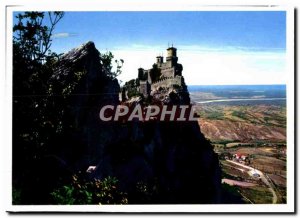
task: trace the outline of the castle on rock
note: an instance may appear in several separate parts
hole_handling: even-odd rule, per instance
[[[154,63],[152,69],[144,70],[146,69],[140,68],[138,70],[138,77],[140,85],[139,86],[139,92],[146,97],[150,95],[151,91],[154,91],[161,87],[164,88],[176,87],[180,87],[184,85],[184,80],[182,74],[183,69],[182,65],[178,63],[177,50],[174,46],[167,48],[167,55],[165,63],[163,56],[157,56],[155,65]]]

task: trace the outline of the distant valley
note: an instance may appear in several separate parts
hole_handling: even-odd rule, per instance
[[[232,141],[245,142],[262,140],[260,141],[282,142],[286,140],[286,109],[285,90],[284,86],[268,86],[254,86],[195,86],[189,89],[192,102],[196,105],[198,115],[200,115],[199,124],[201,129],[207,138],[214,142],[223,141]]]
[[[227,190],[230,193],[239,193],[244,203],[286,203],[286,93],[284,85],[273,85],[271,86],[195,86],[189,87],[191,100],[196,107],[196,112],[199,116],[198,122],[202,133],[212,142],[215,151],[218,155],[222,171],[223,190]]]
[[[223,105],[201,104],[197,105],[197,110],[200,117],[199,122],[201,130],[205,135],[208,138],[213,141],[218,141],[222,140],[246,142],[261,140],[266,140],[274,142],[279,141],[286,141],[286,121],[285,117],[286,111],[285,107],[273,105],[251,105],[247,106],[241,105]]]

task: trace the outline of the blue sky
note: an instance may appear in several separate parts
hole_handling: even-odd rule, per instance
[[[77,36],[69,39],[67,44],[57,41],[56,49],[64,48],[68,49],[67,45],[73,42],[78,43],[90,40],[99,42],[98,46],[110,48],[129,46],[133,44],[143,44],[156,46],[161,45],[167,46],[167,42],[179,45],[203,45],[211,47],[228,46],[268,49],[285,49],[285,31],[286,27],[285,22],[285,12],[278,12],[274,11],[264,12],[265,11],[257,12],[253,11],[245,12],[235,12],[228,11],[224,12],[66,12],[65,16],[56,29],[57,33],[61,32],[72,33]]]
[[[186,11],[184,12],[67,12],[55,30],[52,50],[59,53],[67,51],[87,41],[94,41],[100,52],[112,51],[117,58],[121,58],[125,61],[122,74],[119,78],[124,81],[136,77],[137,67],[150,68],[155,61],[155,56],[162,52],[165,56],[165,49],[172,44],[178,49],[179,62],[183,64],[184,69],[183,74],[188,84],[285,84],[286,64],[285,56],[286,44],[286,12],[277,11]],[[259,74],[260,79],[256,78]]]

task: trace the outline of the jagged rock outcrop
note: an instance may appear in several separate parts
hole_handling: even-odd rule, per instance
[[[55,93],[63,103],[62,112],[64,126],[70,126],[69,130],[63,133],[63,138],[57,140],[57,146],[61,156],[71,165],[75,172],[79,170],[84,172],[90,164],[97,167],[90,177],[102,179],[108,176],[114,176],[119,180],[122,190],[128,193],[130,203],[218,203],[220,190],[220,171],[217,157],[212,148],[201,132],[197,122],[161,122],[157,121],[149,122],[104,122],[99,119],[99,112],[101,107],[106,104],[117,105],[118,101],[119,86],[117,81],[108,77],[103,73],[99,57],[99,53],[96,49],[94,43],[90,42],[65,54],[59,61],[50,82]],[[175,90],[165,89],[156,91],[153,95],[156,100],[168,104],[178,104],[189,103],[188,91],[183,95]],[[137,99],[138,103],[142,100]]]
[[[53,90],[56,106],[60,100],[63,120],[62,125],[66,129],[61,142],[56,146],[61,148],[62,154],[73,161],[74,159],[73,167],[81,168],[83,164],[88,167],[91,158],[90,154],[96,153],[100,153],[96,158],[101,156],[101,152],[106,140],[102,140],[104,136],[109,140],[109,136],[102,134],[104,128],[99,122],[99,111],[102,106],[108,104],[115,105],[119,104],[118,94],[120,89],[117,79],[113,79],[109,77],[103,72],[100,60],[100,54],[93,42],[89,42],[78,47],[63,55],[56,64],[53,75],[50,80],[50,86]],[[65,141],[66,137],[71,141]],[[107,128],[110,129],[109,125]]]

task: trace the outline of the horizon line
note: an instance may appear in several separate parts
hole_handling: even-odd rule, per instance
[[[185,84],[188,86],[255,86],[253,85],[258,86],[285,86],[288,84]]]

